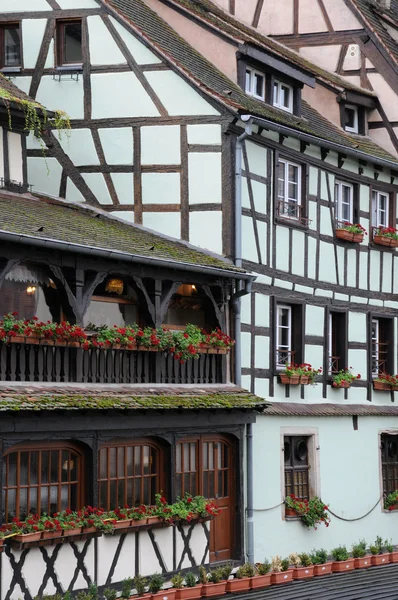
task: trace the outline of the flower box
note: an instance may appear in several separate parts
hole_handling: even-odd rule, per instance
[[[199,348],[197,348],[198,353],[217,354],[227,354],[227,353],[229,349],[224,347],[216,347],[209,344],[201,344]]]
[[[283,373],[280,374],[280,379],[282,384],[297,385],[301,384],[300,383],[300,377],[299,375],[295,375],[289,376]]]
[[[307,376],[302,376],[304,375],[300,376],[300,384],[304,385],[308,385],[310,382],[310,378]]]
[[[390,552],[390,563],[398,563],[398,551],[392,551],[394,552]]]
[[[177,590],[173,588],[170,588],[166,590],[164,589],[157,593],[151,595],[151,600],[175,600],[176,592]]]
[[[293,579],[295,580],[311,578],[314,576],[314,568],[313,566],[309,566],[307,567],[297,567],[293,569]]]
[[[327,563],[316,565],[314,565],[314,576],[320,576],[324,575],[329,574],[332,572],[332,562],[327,562]]]
[[[398,387],[396,386],[392,386],[386,383],[379,381],[374,380],[373,382],[373,386],[374,390],[385,391],[397,391],[398,389]]]
[[[147,518],[147,524],[150,525],[163,522],[161,518],[157,516],[150,516],[148,517]]]
[[[285,517],[290,518],[299,518],[299,516],[296,510],[292,508],[285,506]]]
[[[62,533],[61,531],[55,530],[50,530],[46,531],[43,531],[42,534],[42,539],[52,539],[56,538],[61,537]]]
[[[25,342],[26,344],[35,345],[39,345],[40,343],[40,334],[34,333],[31,334],[25,338]]]
[[[373,566],[378,566],[382,565],[387,564],[390,562],[390,553],[385,553],[381,554],[373,555],[371,557],[371,562]]]
[[[339,572],[343,572],[350,571],[354,569],[355,559],[351,558],[344,561],[336,561],[332,562],[332,572],[336,573]]]
[[[197,586],[190,587],[186,587],[179,589],[176,590],[176,593],[175,600],[196,600],[200,598],[201,598],[202,585],[195,585]]]
[[[264,575],[257,575],[253,577],[250,578],[250,589],[256,589],[263,588],[267,587],[271,585],[271,573],[268,573]]]
[[[336,232],[336,238],[346,241],[355,243],[359,243],[363,241],[364,234],[362,233],[353,233],[343,228],[337,228],[335,234]]]
[[[131,526],[134,527],[138,527],[143,526],[147,524],[147,519],[146,517],[139,520],[136,520],[132,519],[131,522]]]
[[[68,529],[64,529],[63,531],[63,535],[66,536],[72,536],[81,534],[82,530],[82,528],[80,527],[74,527],[76,528]]]
[[[343,381],[339,384],[334,384],[331,386],[335,389],[346,388],[350,388],[352,383]]]
[[[229,579],[226,583],[226,591],[227,593],[232,592],[241,592],[246,591],[250,589],[250,577],[243,577],[241,578],[237,578]]]
[[[202,597],[209,597],[221,595],[225,594],[227,581],[223,581],[218,583],[213,583],[203,584],[201,593]]]
[[[34,532],[22,534],[18,534],[14,536],[13,537],[12,539],[17,542],[23,543],[30,542],[38,541],[40,540],[42,536],[42,531],[37,531],[39,532]]]
[[[131,523],[131,519],[122,519],[124,520],[120,520],[116,521],[113,525],[114,529],[120,529],[129,527]]]
[[[286,583],[293,580],[293,570],[289,569],[290,570],[279,572],[272,572],[271,575],[271,584],[279,584]]]
[[[379,235],[375,234],[373,238],[373,241],[375,244],[390,247],[398,247],[398,240],[387,236]]]
[[[85,534],[89,534],[96,533],[97,529],[95,526],[87,526],[82,528],[82,533]]]
[[[21,344],[25,343],[26,337],[22,335],[17,335],[13,336],[9,336],[7,340],[11,343],[16,343]]]
[[[356,569],[367,568],[371,566],[372,566],[371,557],[372,556],[368,555],[363,557],[357,558],[355,558],[354,568]]]

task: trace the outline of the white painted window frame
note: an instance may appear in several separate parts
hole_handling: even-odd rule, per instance
[[[348,109],[353,111],[354,113],[354,125],[355,126],[351,127],[344,125],[345,132],[346,131],[353,133],[359,133],[359,110],[358,106],[349,104],[344,105],[344,110]]]
[[[281,201],[284,203],[294,202],[298,207],[302,207],[302,167],[301,165],[285,159],[279,157],[278,162],[278,166],[283,165],[284,177],[284,184],[283,197],[279,196],[277,191],[277,198],[278,202]],[[289,180],[288,178],[289,166],[292,166],[298,169],[297,188],[297,199],[289,197]],[[290,219],[299,220],[300,218],[300,210],[296,211],[299,213],[296,215],[289,215],[288,211],[283,210],[283,212],[279,212],[279,216]],[[278,177],[278,183],[280,180]]]
[[[342,218],[342,204],[343,196],[342,191],[344,187],[350,189],[350,198],[349,207],[350,215],[349,222],[353,224],[353,216],[354,194],[354,188],[353,184],[338,180],[335,180],[335,202],[336,216],[336,220],[342,222],[347,220]]]
[[[287,347],[283,346],[283,349],[289,352],[292,350],[292,307],[289,305],[281,304],[277,304],[277,309],[276,332],[276,353],[275,351],[276,359],[276,368],[281,369],[285,368],[285,364],[279,363],[278,360],[278,351],[281,346],[280,341],[281,338],[280,333],[280,329],[288,329],[289,342]],[[288,327],[280,326],[280,311],[283,309],[288,311]]]
[[[290,85],[283,82],[275,78],[273,82],[272,97],[272,102],[273,106],[290,113],[293,113],[293,104],[294,88]],[[281,91],[282,87],[284,87],[289,90],[290,94],[289,95],[289,102],[288,106],[286,106],[280,102]]]
[[[265,101],[265,73],[261,72],[250,67],[246,67],[245,76],[245,90],[247,94],[261,100]],[[258,76],[262,78],[262,95],[256,94],[255,76]],[[247,86],[247,76],[248,72],[250,75],[250,84],[251,85]]]
[[[376,227],[389,227],[389,214],[390,204],[389,206],[390,199],[388,193],[377,190],[372,190],[372,207],[373,225]],[[380,210],[380,199],[382,196],[386,198],[386,207],[385,212]],[[385,220],[383,223],[381,218],[380,220],[380,212],[384,212]]]
[[[332,374],[332,364],[331,360],[332,354],[332,345],[333,347],[332,340],[333,340],[332,333],[332,329],[333,317],[332,313],[329,313],[328,318],[328,375],[331,376]]]
[[[376,326],[375,336],[373,336],[373,331],[371,331],[371,354],[372,362],[374,357],[378,363],[379,358],[379,354],[380,332],[380,324],[378,319],[372,319],[371,325],[373,330],[373,324],[377,325]],[[372,378],[378,378],[378,370],[372,370]],[[375,344],[375,352],[373,349]]]
[[[288,436],[304,436],[308,437],[309,467],[309,485],[310,499],[316,496],[321,497],[320,461],[319,428],[299,427],[292,427],[288,426],[280,428],[280,446],[281,450],[280,471],[280,479],[281,485],[280,489],[281,497],[281,503],[284,499],[285,495],[285,479],[284,442],[284,438]],[[282,519],[285,519],[285,506],[282,504],[281,509]]]

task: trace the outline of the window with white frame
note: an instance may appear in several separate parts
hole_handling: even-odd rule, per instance
[[[276,339],[276,364],[277,368],[283,368],[287,363],[294,362],[292,359],[292,307],[287,305],[280,304],[277,307]]]
[[[379,324],[379,319],[372,319],[371,332],[371,347],[372,369],[372,377],[378,377],[379,373],[379,359],[380,355],[379,350],[379,339],[380,341],[379,335],[380,331]]]
[[[330,376],[334,375],[344,368],[347,363],[347,344],[346,313],[334,312],[329,312],[328,333],[328,375]]]
[[[250,68],[246,68],[245,90],[247,94],[259,99],[265,100],[265,74]]]
[[[340,222],[346,222],[353,223],[353,210],[354,192],[353,185],[344,182],[336,181],[335,184],[335,198],[336,216],[336,220]]]
[[[291,113],[293,113],[293,88],[289,85],[277,80],[274,80],[273,95],[273,104],[274,106]]]
[[[344,129],[349,132],[355,133],[359,133],[359,111],[357,106],[353,105],[344,105]]]
[[[391,373],[394,369],[393,357],[394,341],[394,322],[392,318],[379,318],[373,317],[371,323],[371,371],[372,377],[378,377],[382,373]]]
[[[277,167],[277,179],[278,215],[281,216],[294,219],[299,219],[301,215],[301,204],[302,198],[301,187],[302,169],[300,165],[291,162],[283,159],[279,159]]]
[[[375,227],[389,227],[389,195],[385,193],[376,190],[372,190],[372,220]]]

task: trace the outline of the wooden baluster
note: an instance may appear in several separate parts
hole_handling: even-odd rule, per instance
[[[207,354],[206,355],[205,367],[204,374],[204,379],[203,383],[209,383],[210,362],[210,357],[213,355]]]
[[[57,349],[55,347],[48,347],[47,353],[51,353],[53,361],[53,380],[57,382],[62,382],[62,369],[65,365],[62,360],[62,356],[60,351],[56,352]]]
[[[28,349],[28,345],[22,344],[21,343],[18,355],[18,363],[17,378],[19,374],[19,380],[21,381],[25,381],[26,371],[26,361]]]
[[[106,354],[106,379],[107,383],[113,383],[114,377],[113,365],[113,361],[114,351],[110,349],[109,349]]]
[[[113,379],[114,383],[120,383],[121,363],[122,356],[125,352],[121,350],[115,350],[114,352],[113,369]]]
[[[28,372],[28,377],[27,377],[29,381],[34,381],[35,379],[35,373],[38,353],[40,349],[40,347],[35,345],[32,345],[29,352],[27,368]]]
[[[75,380],[77,383],[81,383],[83,380],[83,356],[84,350],[80,348],[73,348],[72,347],[71,352],[73,356],[73,362],[75,366],[75,371],[76,375]]]
[[[97,366],[97,374],[96,381],[100,383],[104,383],[105,381],[105,373],[106,359],[106,355],[105,357],[106,351],[102,349],[99,353],[98,357]]]
[[[92,384],[97,382],[97,366],[98,362],[99,350],[96,348],[91,351],[90,361],[90,365],[89,380]]]
[[[87,384],[88,380],[89,364],[89,359],[91,355],[92,350],[90,349],[88,350],[83,351],[82,356],[82,382]]]
[[[202,359],[203,354],[199,354],[199,358],[192,361],[193,363],[193,373],[192,377],[193,377],[192,383],[196,384],[197,383],[199,382],[199,378],[198,380],[199,374],[199,365]]]
[[[0,380],[4,381],[7,380],[7,347],[4,343],[0,343]]]
[[[136,376],[135,383],[141,383],[142,381],[142,376],[144,367],[143,363],[145,355],[145,354],[139,351],[137,351],[136,362]]]

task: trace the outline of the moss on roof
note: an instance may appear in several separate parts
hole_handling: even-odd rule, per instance
[[[176,240],[172,240],[138,226],[126,223],[112,217],[103,210],[71,204],[53,199],[36,198],[31,196],[7,194],[3,193],[0,197],[0,230],[11,233],[81,245],[88,247],[126,253],[135,256],[220,269],[228,273],[245,273],[242,269],[235,267],[231,262]]]
[[[2,393],[0,399],[0,412],[9,411],[78,410],[166,410],[229,409],[255,409],[262,410],[267,405],[264,400],[248,392],[223,392],[209,393],[173,394],[156,395],[126,394],[121,395],[115,394],[102,394],[90,395],[74,393]]]
[[[398,3],[396,0],[392,0],[390,10],[387,9],[381,5],[381,3],[370,0],[351,0],[352,5],[358,10],[371,30],[377,37],[388,53],[394,63],[398,63],[398,44],[383,25],[383,15],[389,17],[398,22]]]
[[[302,117],[290,114],[249,96],[237,85],[198,52],[158,15],[141,0],[106,0],[106,2],[130,22],[132,29],[144,38],[155,52],[160,51],[165,58],[185,73],[199,85],[203,91],[207,92],[220,101],[234,113],[245,114],[249,113],[287,126],[291,128],[338,144],[342,146],[360,151],[398,164],[398,160],[367,137],[350,135],[331,123],[307,103],[302,101]],[[296,58],[297,54],[286,48],[286,52],[292,52]],[[193,0],[183,0],[191,4]],[[210,0],[200,0],[206,3]]]

